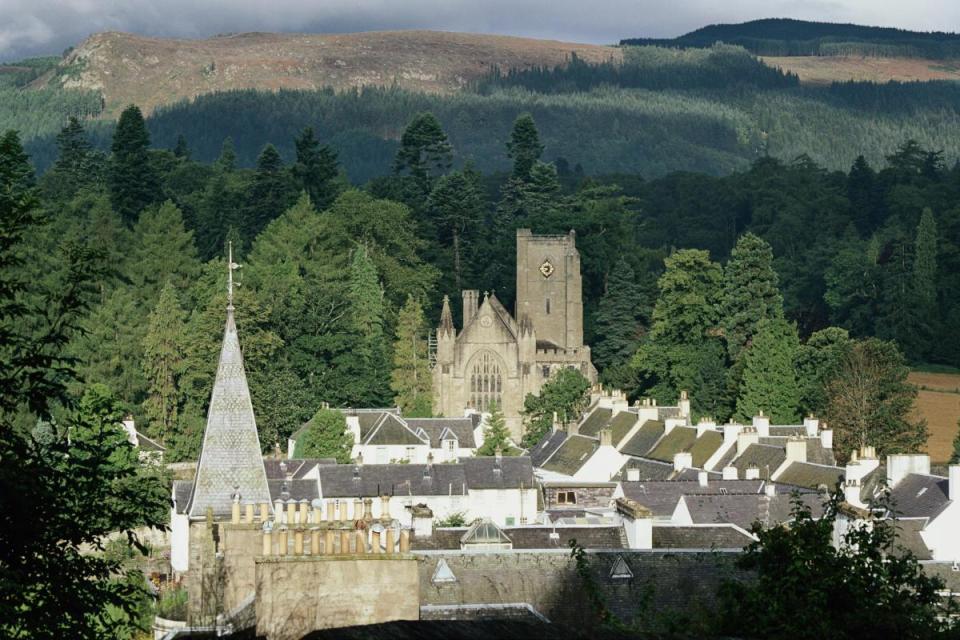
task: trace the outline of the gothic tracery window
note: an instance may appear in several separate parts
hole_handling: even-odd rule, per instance
[[[470,407],[484,412],[491,411],[494,406],[502,406],[502,373],[498,358],[492,352],[482,351],[474,357],[470,375]]]

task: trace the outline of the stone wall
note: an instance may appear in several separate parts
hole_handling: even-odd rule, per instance
[[[617,485],[598,487],[576,486],[566,486],[559,485],[544,487],[545,494],[545,508],[550,509],[581,508],[609,507],[613,501],[613,495]],[[576,497],[576,503],[559,503],[557,495],[560,492],[574,492]]]
[[[418,562],[412,555],[388,555],[279,557],[263,557],[256,560],[256,634],[271,640],[298,640],[312,630],[387,622],[397,620],[419,620]]]
[[[581,626],[594,618],[595,614],[584,592],[582,580],[568,551],[489,553],[432,552],[420,556],[420,605],[500,604],[528,603],[538,612],[552,621]],[[732,565],[737,553],[674,553],[658,551],[621,551],[588,553],[590,570],[607,606],[624,622],[655,615],[695,616],[697,612],[714,605],[718,587],[725,578],[740,575]],[[434,582],[433,577],[442,559],[457,580],[448,582]],[[620,557],[633,577],[615,577],[611,574]]]

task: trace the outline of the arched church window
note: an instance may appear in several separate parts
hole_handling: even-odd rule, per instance
[[[493,353],[489,351],[482,351],[473,358],[471,369],[471,384],[470,407],[484,412],[491,411],[494,406],[502,406],[502,378],[503,374],[499,358]]]

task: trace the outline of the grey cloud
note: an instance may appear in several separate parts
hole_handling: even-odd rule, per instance
[[[118,30],[154,36],[197,38],[221,33],[250,31],[333,32],[400,29],[432,29],[516,35],[585,42],[612,43],[626,36],[671,37],[710,23],[733,22],[771,16],[833,21],[845,21],[924,30],[956,30],[960,24],[960,4],[953,0],[912,0],[909,4],[896,0],[671,0],[272,0],[268,2],[251,0],[0,0],[0,60],[11,60],[30,55],[57,53],[97,31]]]

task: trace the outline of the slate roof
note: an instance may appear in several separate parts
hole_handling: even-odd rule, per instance
[[[717,462],[713,468],[722,472],[723,468],[730,465],[736,456],[737,448],[735,444],[730,447]]]
[[[651,452],[649,452],[648,457],[659,460],[672,463],[674,459],[674,454],[682,452],[689,451],[696,441],[696,429],[688,427],[675,427],[660,440]]]
[[[657,442],[664,433],[665,427],[663,423],[659,421],[646,421],[636,433],[620,449],[621,453],[632,456],[642,457],[647,455],[650,450]]]
[[[468,490],[526,488],[535,486],[532,464],[529,457],[504,457],[499,461],[500,470],[496,472],[497,462],[493,457],[464,458],[458,464],[433,464],[334,465],[319,467],[320,489],[324,498],[374,497],[381,495],[466,495]]]
[[[822,485],[829,491],[833,490],[838,480],[842,478],[845,472],[844,468],[809,463],[793,462],[776,478],[776,483],[782,483],[814,489],[819,489]]]
[[[942,477],[917,474],[907,474],[896,486],[891,492],[891,507],[900,517],[911,518],[923,517],[932,519],[941,513],[949,503],[948,492],[948,479]]]
[[[683,496],[694,524],[731,523],[748,530],[753,523],[758,520],[768,526],[791,521],[792,496],[787,494],[778,494],[774,496],[768,496],[763,493],[753,495],[735,494],[703,494]],[[800,499],[811,508],[814,517],[819,517],[822,513],[822,497],[817,493],[801,494]]]
[[[164,446],[138,431],[137,432],[137,446],[140,450],[147,451],[156,451],[163,452],[167,449]]]
[[[741,549],[753,541],[749,535],[729,524],[709,526],[655,525],[652,530],[653,548],[682,549]]]
[[[771,425],[769,428],[769,434],[772,436],[784,437],[797,436],[806,436],[806,430],[805,426],[801,424],[802,425]]]
[[[441,448],[443,435],[448,432],[455,436],[461,448],[476,448],[477,444],[474,438],[474,430],[479,424],[481,418],[480,414],[472,414],[468,417],[452,418],[405,418],[406,423],[415,431],[420,428],[428,435],[431,448]]]
[[[621,525],[603,525],[599,526],[541,526],[499,527],[500,531],[509,539],[515,549],[547,549],[556,548],[569,549],[569,541],[574,539],[586,549],[619,549],[626,548],[624,532]],[[415,550],[431,550],[460,549],[462,538],[469,529],[465,528],[436,528],[428,539],[411,535],[411,548]],[[550,533],[557,533],[557,539],[551,539]]]
[[[818,438],[805,438],[806,444],[806,461],[812,463],[834,466],[836,462],[832,449],[828,449],[822,446],[822,441]],[[785,448],[788,436],[772,435],[769,437],[763,437],[759,438],[759,444],[771,445]],[[802,437],[804,435],[802,431],[798,435]]]
[[[628,481],[620,482],[624,496],[650,509],[654,516],[666,517],[672,514],[681,496],[686,495],[713,494],[759,494],[764,482],[757,480],[716,480],[708,482],[706,487],[700,485],[698,481],[684,481],[668,480],[664,481],[632,482]]]
[[[786,452],[784,448],[768,445],[752,444],[732,463],[738,470],[738,476],[741,478],[745,477],[746,470],[752,466],[758,467],[760,472],[760,478],[767,478],[777,470],[786,459]]]
[[[185,513],[188,505],[191,492],[193,488],[193,482],[184,480],[173,480],[173,492],[174,506],[177,513]]]
[[[626,469],[638,469],[640,481],[663,480],[667,480],[673,477],[674,473],[674,468],[672,463],[667,463],[640,458],[631,457],[616,475],[614,476],[613,480],[624,480],[627,476]]]
[[[699,438],[698,437],[690,450],[693,460],[693,466],[702,468],[706,462],[720,447],[723,443],[723,435],[719,431],[705,431]]]
[[[233,496],[238,491],[243,500],[258,503],[269,501],[270,497],[253,408],[245,374],[242,355],[232,307],[229,305],[219,360],[212,392],[199,460],[187,511],[192,518],[203,518],[208,508],[212,508],[216,518],[228,517],[231,513]]]
[[[362,439],[362,443],[368,445],[429,445],[429,438],[426,433],[412,428],[400,418],[392,414],[384,413],[374,426],[370,429],[367,435]]]
[[[324,465],[337,464],[336,459],[332,458],[322,458],[304,459],[298,458],[277,460],[279,459],[264,458],[264,465],[268,480],[281,479],[285,479],[288,475],[295,479],[299,479],[311,471],[316,465]]]
[[[870,504],[883,490],[886,484],[886,465],[882,463],[879,466],[864,476],[861,480],[860,500],[866,504]]]
[[[918,519],[901,519],[894,521],[886,521],[890,524],[896,527],[896,543],[900,546],[909,551],[920,560],[932,560],[932,554],[920,534],[928,521],[924,518]]]
[[[579,427],[578,432],[583,435],[592,437],[596,437],[599,431],[605,427],[610,420],[612,415],[612,410],[608,408],[596,408],[582,421]]]
[[[568,437],[543,466],[544,470],[571,476],[577,472],[599,446],[598,440],[579,435],[573,435]]]
[[[639,417],[637,414],[630,411],[621,411],[609,422],[608,426],[611,430],[612,436],[612,442],[615,446],[619,444],[622,439],[626,436],[636,423]]]
[[[530,450],[528,454],[531,459],[534,466],[539,468],[563,443],[567,437],[567,432],[563,430],[551,431],[544,434],[540,441]]]
[[[272,479],[268,481],[272,501],[282,500],[284,501],[293,500],[298,502],[304,500],[311,501],[319,496],[317,481],[313,479],[308,479],[292,480],[288,481],[280,479]]]

